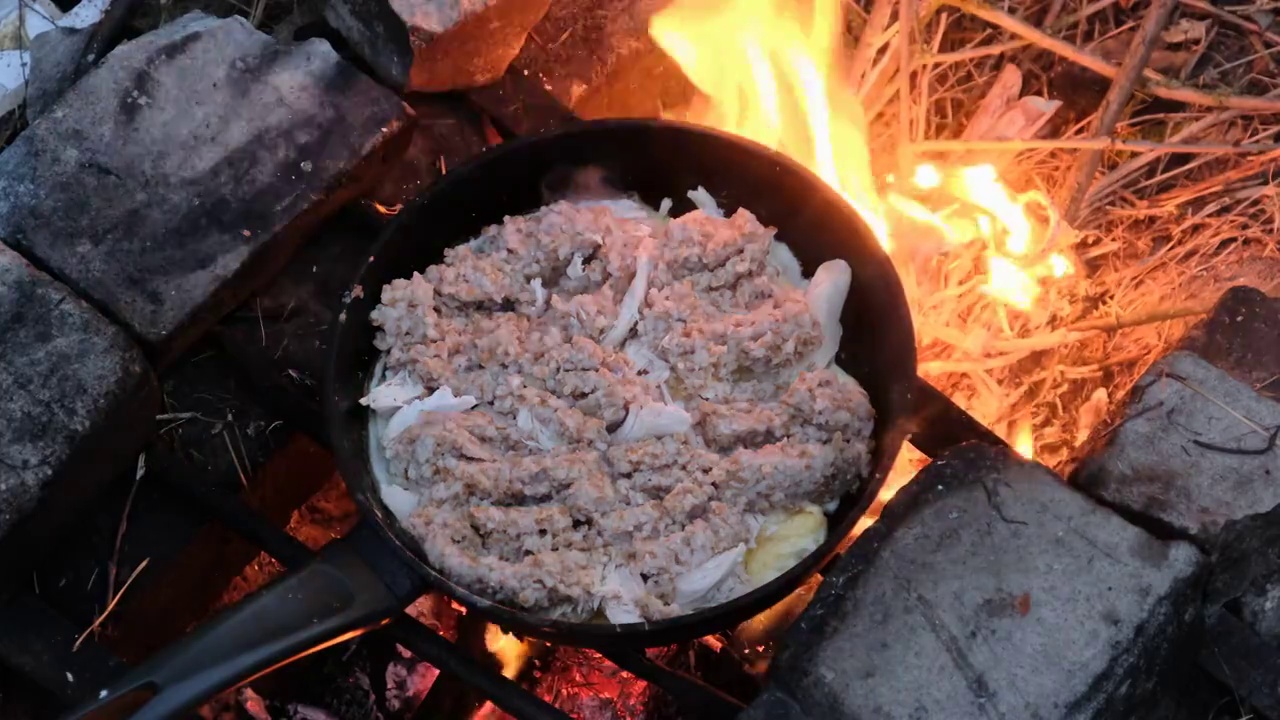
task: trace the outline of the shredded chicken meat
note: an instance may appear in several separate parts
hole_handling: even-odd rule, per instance
[[[387,378],[366,402],[379,413],[380,446],[402,518],[435,566],[474,593],[549,615],[574,619],[603,615],[615,622],[672,617],[743,592],[742,558],[767,514],[832,502],[851,489],[868,471],[873,412],[863,388],[830,365],[847,279],[838,297],[815,299],[814,292],[834,283],[799,283],[796,261],[778,262],[774,234],[744,208],[727,217],[701,209],[670,220],[635,202],[557,201],[527,216],[510,217],[467,244],[445,251],[443,262],[385,286],[373,318]],[[831,304],[838,315],[832,337]]]

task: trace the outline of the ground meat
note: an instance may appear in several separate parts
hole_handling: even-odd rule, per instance
[[[852,489],[868,470],[873,412],[863,388],[831,368],[807,371],[805,362],[824,340],[802,290],[785,283],[768,258],[774,234],[743,209],[724,219],[699,211],[669,221],[609,203],[561,201],[487,229],[468,245],[448,250],[442,263],[382,288],[381,304],[372,314],[388,377],[405,372],[428,394],[447,387],[465,410],[424,411],[383,443],[391,479],[421,499],[405,522],[434,564],[453,581],[490,599],[559,617],[586,619],[618,594],[618,576],[643,585],[643,596],[629,599],[645,618],[658,619],[688,612],[674,600],[678,577],[751,540],[765,514],[833,500]],[[639,309],[628,315],[623,296],[640,298]]]
[[[872,413],[867,395],[861,387],[838,376],[835,371],[825,368],[820,370],[800,373],[776,402],[733,402],[723,403],[701,402],[697,404],[697,424],[706,443],[717,451],[730,452],[737,448],[755,448],[792,438],[804,443],[829,443],[836,433],[866,435],[870,434]],[[866,468],[854,467],[855,471],[863,472]]]

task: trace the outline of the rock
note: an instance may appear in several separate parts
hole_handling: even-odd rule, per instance
[[[1241,619],[1262,638],[1280,648],[1280,505],[1266,512],[1226,523],[1220,534],[1213,553],[1212,573],[1206,592],[1206,603],[1214,608],[1233,603]]]
[[[568,107],[548,91],[541,80],[513,66],[495,83],[469,91],[465,96],[493,122],[495,130],[501,129],[509,135],[522,136],[557,130],[580,120]]]
[[[134,343],[120,330],[61,285],[0,244],[0,398],[0,514],[0,568],[10,569],[14,563],[31,561],[65,525],[95,501],[107,484],[135,465],[139,451],[151,439],[159,395],[154,376]]]
[[[1225,523],[1269,510],[1280,503],[1280,453],[1273,428],[1280,428],[1280,403],[1264,398],[1248,386],[1197,356],[1178,350],[1152,365],[1134,386],[1122,418],[1072,474],[1072,483],[1109,506],[1210,548]]]
[[[0,239],[29,256],[140,339],[160,365],[173,357],[283,265],[310,226],[369,183],[405,127],[408,110],[398,98],[343,61],[324,40],[281,46],[240,18],[218,19],[195,12],[116,49],[0,155]]]
[[[1230,697],[1225,699],[1236,712],[1228,717],[1278,719],[1280,715],[1280,652],[1275,645],[1263,640],[1245,624],[1225,610],[1217,609],[1207,612],[1200,664],[1208,674],[1230,690]],[[1184,711],[1182,714],[1168,717],[1193,717]]]
[[[772,685],[768,685],[761,692],[747,707],[743,712],[738,715],[738,720],[811,720],[792,698]]]
[[[1162,542],[1071,489],[1045,467],[1019,459],[1009,450],[971,442],[950,451],[933,462],[888,504],[883,515],[832,567],[814,601],[790,631],[770,670],[768,708],[747,717],[874,718],[1138,718],[1196,658],[1189,631],[1198,616],[1202,555],[1188,542]]]
[[[367,63],[382,82],[398,91],[439,92],[468,89],[488,84],[499,79],[524,45],[526,36],[551,5],[550,0],[332,0],[325,7],[325,18]]]
[[[536,78],[562,103],[583,118],[622,117],[657,117],[665,109],[684,105],[693,97],[693,88],[676,63],[659,48],[648,35],[648,20],[669,0],[557,0],[536,27],[515,62],[516,67]]]
[[[74,82],[75,69],[92,31],[86,28],[54,28],[32,39],[30,50],[32,58],[30,74],[28,80],[25,112],[29,122],[34,122],[65,93]]]
[[[1280,298],[1271,298],[1255,288],[1240,286],[1231,289],[1222,296],[1209,316],[1193,327],[1179,343],[1179,348],[1194,353],[1270,399],[1280,400]]]

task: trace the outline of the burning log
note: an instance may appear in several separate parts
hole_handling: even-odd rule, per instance
[[[531,42],[526,43],[514,65],[535,78],[562,103],[583,118],[616,117],[658,117],[667,109],[686,105],[692,97],[692,87],[678,66],[648,35],[647,27],[652,17],[665,3],[658,0],[557,0],[533,30]]]
[[[383,83],[401,92],[440,92],[473,88],[497,81],[520,51],[530,30],[548,9],[551,0],[488,0],[479,3],[456,0],[407,0],[400,2],[385,0],[338,0],[326,4],[324,15],[368,64]]]
[[[645,683],[615,666],[593,651],[574,648],[559,648],[542,668],[535,684],[536,693],[572,716],[586,720],[643,720],[649,689]],[[651,652],[665,656],[666,651],[656,650]]]

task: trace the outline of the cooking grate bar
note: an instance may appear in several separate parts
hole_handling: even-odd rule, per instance
[[[742,703],[699,679],[669,668],[648,658],[643,650],[618,649],[602,651],[602,655],[620,668],[658,687],[675,699],[678,705],[691,717],[713,719],[734,717],[746,707]]]
[[[494,671],[484,667],[477,661],[459,650],[451,643],[412,618],[406,615],[390,625],[385,631],[417,657],[430,663],[444,674],[448,674],[475,688],[499,709],[520,720],[571,720],[569,716],[513,681]]]
[[[79,631],[68,620],[38,597],[29,593],[22,593],[8,599],[0,609],[0,662],[49,693],[65,706],[70,706],[105,685],[108,680],[124,670],[124,665],[112,654],[89,637],[76,651],[72,649]]]
[[[241,499],[213,489],[200,482],[198,478],[175,474],[163,474],[162,478],[172,487],[197,506],[205,516],[213,518],[287,567],[295,567],[308,561],[315,555],[307,546],[286,532],[274,526]]]
[[[478,690],[499,708],[521,720],[568,720],[568,716],[520,686],[468,656],[450,642],[406,614],[379,632],[446,674]],[[275,527],[237,497],[228,496],[186,479],[173,479],[172,484],[210,516],[258,547],[287,567],[298,567],[315,556],[312,551],[285,531]],[[364,537],[359,537],[368,529],[358,526],[352,533],[358,551]]]

